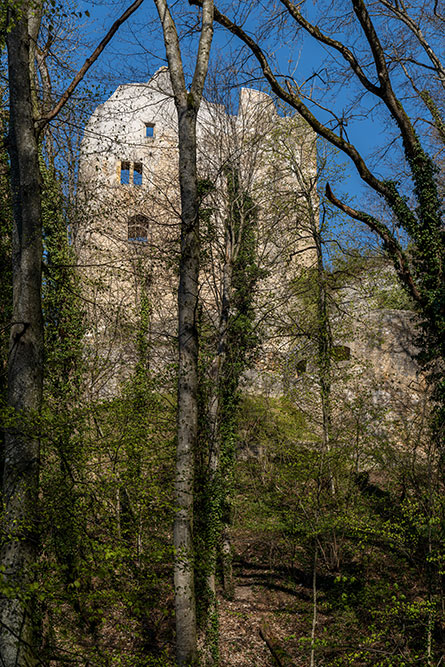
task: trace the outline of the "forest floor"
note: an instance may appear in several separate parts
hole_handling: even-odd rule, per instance
[[[220,647],[221,667],[275,667],[280,664],[284,667],[307,665],[310,646],[311,619],[308,611],[311,610],[312,591],[309,580],[301,584],[295,582],[295,577],[290,578],[286,568],[272,557],[269,541],[250,536],[237,537],[235,544],[234,571],[234,599],[230,601],[221,596],[219,605],[220,617]],[[272,655],[278,651],[278,660]]]

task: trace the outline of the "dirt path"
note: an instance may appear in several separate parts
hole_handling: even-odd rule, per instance
[[[234,558],[235,592],[232,602],[220,597],[220,645],[221,667],[278,667],[260,632],[262,628],[283,648],[288,656],[282,664],[300,666],[306,665],[307,661],[296,657],[302,651],[297,649],[299,638],[308,636],[308,622],[307,613],[301,614],[302,610],[307,608],[310,591],[305,588],[286,581],[286,577],[281,568],[277,569],[265,562],[266,558],[258,559],[261,552],[255,544],[242,549],[242,557],[238,556]]]

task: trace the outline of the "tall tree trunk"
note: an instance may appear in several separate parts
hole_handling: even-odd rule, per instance
[[[8,148],[10,157],[14,220],[13,239],[13,309],[8,370],[8,401],[16,423],[6,431],[3,481],[2,485],[4,508],[4,532],[0,560],[5,583],[11,593],[0,600],[0,662],[5,665],[30,666],[37,662],[35,628],[32,601],[29,588],[38,551],[37,511],[39,463],[39,443],[36,433],[38,427],[37,420],[42,398],[43,328],[40,291],[41,283],[42,247],[40,185],[38,145],[34,128],[30,74],[30,41],[28,33],[28,2],[20,5],[20,11],[9,9],[10,31],[7,35],[10,103],[10,126]]]
[[[120,26],[141,4],[143,0],[136,0],[116,21],[77,74],[52,111],[37,122],[35,115],[39,112],[34,78],[36,44],[42,10],[42,0],[22,0],[22,3],[8,4],[6,42],[8,54],[8,66],[10,114],[8,145],[10,163],[13,210],[12,261],[13,302],[8,369],[8,404],[11,411],[12,425],[4,432],[2,494],[4,515],[0,562],[5,594],[0,599],[0,664],[13,667],[28,667],[41,661],[38,652],[37,624],[30,587],[34,576],[33,567],[38,555],[38,504],[39,460],[38,417],[42,401],[43,373],[43,322],[41,300],[42,249],[41,184],[38,137],[39,131],[60,112],[89,68],[93,64]]]
[[[179,128],[179,165],[182,213],[180,279],[178,295],[179,345],[178,410],[178,432],[175,495],[177,507],[174,526],[175,566],[174,575],[178,665],[188,665],[194,660],[196,649],[196,619],[193,568],[193,511],[194,449],[197,437],[198,415],[197,399],[198,377],[197,373],[198,341],[196,318],[198,294],[199,260],[199,236],[196,155],[196,113],[191,109],[178,108]]]
[[[327,277],[324,265],[322,232],[320,227],[319,212],[319,205],[317,191],[318,178],[308,178],[300,164],[294,163],[293,168],[295,176],[307,206],[307,218],[308,232],[314,243],[316,254],[316,285],[317,295],[316,299],[317,313],[317,344],[318,352],[317,357],[318,375],[319,379],[322,419],[323,463],[326,456],[328,461],[327,469],[329,474],[329,486],[333,494],[335,489],[330,459],[332,421],[331,408],[331,393],[332,375],[331,371],[332,343],[332,337],[328,307],[328,296],[326,286]],[[316,148],[315,144],[308,149],[315,154]]]
[[[248,356],[253,348],[252,330],[254,322],[253,296],[258,276],[256,261],[256,208],[250,195],[241,188],[237,167],[227,170],[229,214],[225,224],[225,247],[221,289],[221,303],[217,334],[217,347],[210,373],[210,394],[208,404],[209,461],[208,468],[208,502],[210,510],[207,520],[207,587],[210,598],[208,613],[209,628],[216,618],[216,590],[215,577],[217,559],[221,558],[225,591],[229,598],[233,593],[230,535],[228,525],[230,521],[230,483],[233,461],[233,431],[235,427],[238,404],[238,392],[240,379],[248,364]]]
[[[190,665],[196,662],[197,653],[196,640],[196,609],[194,588],[193,515],[194,450],[197,442],[198,422],[198,335],[196,319],[197,312],[200,244],[199,239],[199,206],[196,151],[196,122],[206,76],[213,33],[213,0],[204,0],[201,30],[194,75],[190,90],[186,89],[182,60],[177,31],[166,0],[155,0],[162,27],[178,119],[179,161],[179,176],[181,203],[181,243],[180,280],[178,294],[178,339],[179,353],[178,386],[177,459],[176,467],[175,496],[176,512],[174,526],[175,565],[174,569],[177,663],[182,666]]]
[[[321,235],[313,206],[312,199],[309,194],[308,200],[311,229],[316,248],[317,260],[317,310],[318,318],[317,327],[318,349],[318,366],[322,415],[323,457],[328,457],[329,486],[333,494],[335,490],[334,480],[331,468],[331,463],[329,458],[331,445],[330,441],[331,431],[331,371],[332,337],[327,303],[326,280],[326,272],[324,267]]]
[[[10,185],[9,162],[6,150],[3,146],[0,150],[0,402],[4,405],[7,400],[7,366],[9,343],[9,329],[12,318],[12,268],[11,255],[12,233],[12,214]],[[8,115],[5,110],[6,106],[5,102],[6,92],[3,87],[0,87],[0,136],[2,140],[6,135],[7,121]],[[3,475],[4,445],[5,430],[0,427],[0,486]]]
[[[226,233],[225,246],[225,256],[222,281],[221,309],[218,326],[217,341],[217,349],[210,371],[210,394],[208,404],[209,438],[208,486],[216,504],[215,508],[219,515],[222,498],[215,496],[221,495],[217,488],[220,471],[221,448],[220,417],[220,402],[222,390],[221,381],[221,374],[225,365],[232,285],[233,256],[232,249],[232,239],[230,234]],[[223,527],[217,517],[209,517],[209,542],[207,586],[212,597],[209,612],[209,618],[216,613],[216,565],[218,553],[218,546],[220,539],[220,532]]]

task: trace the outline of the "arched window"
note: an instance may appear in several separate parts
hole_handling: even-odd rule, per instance
[[[139,214],[131,217],[128,221],[128,241],[134,242],[147,243],[148,239],[149,225],[149,221],[147,217],[143,215]]]

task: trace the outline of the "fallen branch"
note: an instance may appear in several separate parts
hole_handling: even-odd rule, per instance
[[[293,667],[294,662],[284,648],[280,645],[278,641],[270,632],[266,623],[263,623],[259,631],[260,637],[263,639],[272,655],[278,667]]]

